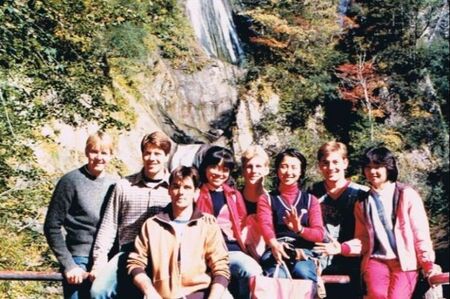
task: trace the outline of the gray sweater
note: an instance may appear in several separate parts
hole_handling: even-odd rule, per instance
[[[88,173],[85,166],[66,174],[59,180],[53,193],[52,198],[47,213],[44,226],[44,231],[49,245],[55,254],[64,271],[68,271],[77,266],[71,256],[90,256],[95,237],[100,221],[101,214],[111,194],[115,180],[109,176],[105,176],[97,179]],[[64,239],[62,227],[66,230],[67,234]]]

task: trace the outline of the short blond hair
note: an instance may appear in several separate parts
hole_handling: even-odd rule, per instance
[[[242,166],[245,166],[248,161],[257,156],[259,156],[263,158],[265,162],[264,161],[264,166],[269,166],[269,157],[265,150],[260,146],[258,145],[251,145],[242,153],[241,160]]]
[[[111,154],[113,154],[115,145],[114,140],[110,135],[105,132],[101,131],[98,131],[88,136],[86,143],[85,150],[86,153],[91,149],[96,146],[100,146],[105,149],[109,150]]]
[[[331,141],[322,145],[319,149],[317,153],[317,158],[319,162],[320,162],[322,158],[328,155],[333,152],[337,152],[340,153],[343,159],[348,159],[348,153],[347,146],[344,144],[340,142],[335,141]]]

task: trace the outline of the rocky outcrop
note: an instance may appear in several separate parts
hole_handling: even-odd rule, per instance
[[[235,152],[239,155],[250,145],[253,143],[257,143],[266,148],[278,142],[277,136],[274,134],[270,134],[261,138],[255,134],[254,129],[264,117],[270,114],[275,114],[278,112],[279,96],[268,87],[262,87],[257,83],[255,83],[241,95],[236,111],[236,123],[233,132],[233,147]],[[260,88],[264,89],[264,92],[261,92]]]
[[[115,133],[118,141],[117,148],[117,156],[122,174],[130,173],[141,167],[141,160],[139,146],[142,135],[157,130],[162,130],[171,137],[175,144],[212,143],[227,146],[231,146],[230,139],[231,135],[235,135],[233,145],[238,152],[253,140],[251,136],[252,127],[260,119],[264,104],[247,95],[238,105],[238,94],[237,83],[246,71],[233,63],[238,63],[238,56],[242,54],[234,29],[230,24],[222,24],[223,28],[211,27],[232,38],[231,44],[220,46],[225,52],[228,48],[235,57],[228,62],[219,59],[223,54],[212,54],[205,50],[204,57],[200,57],[203,65],[200,70],[192,72],[174,68],[169,61],[162,59],[157,51],[153,50],[141,64],[120,58],[108,58],[109,74],[112,79],[112,87],[104,94],[121,106],[122,113],[119,117],[131,124],[129,130]],[[48,172],[64,172],[79,165],[84,159],[84,143],[88,135],[99,127],[94,123],[78,128],[73,128],[56,120],[43,128],[42,135],[48,139],[36,147],[35,151],[40,161],[44,161],[43,166]],[[214,12],[212,6],[203,14],[211,23],[214,16],[221,18],[217,24],[224,20],[231,22],[231,10],[227,1],[222,1],[222,10]],[[230,127],[236,124],[237,130],[230,132]],[[236,108],[239,112],[236,121]],[[53,139],[57,144],[51,145]]]

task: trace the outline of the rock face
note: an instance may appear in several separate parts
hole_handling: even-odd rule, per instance
[[[165,133],[177,144],[204,143],[212,143],[227,145],[227,138],[222,135],[230,126],[233,121],[238,98],[236,83],[243,70],[233,65],[218,60],[214,60],[200,71],[192,74],[173,69],[154,52],[144,70],[125,79],[111,61],[111,73],[113,80],[113,94],[126,102],[127,118],[132,120],[132,125],[129,131],[117,132],[117,157],[124,166],[121,172],[128,173],[138,170],[141,166],[141,161],[139,145],[142,137],[146,134],[159,129]],[[64,172],[78,166],[85,161],[84,152],[84,144],[89,134],[98,129],[97,124],[89,124],[80,128],[74,128],[56,121],[42,129],[42,135],[51,138],[56,141],[56,145],[43,143],[36,147],[35,152],[40,162],[46,170],[52,173]]]
[[[168,68],[163,62],[158,76],[164,76],[166,80],[171,81],[171,86],[167,88],[158,84],[158,79],[154,80],[153,88],[160,91],[150,96],[146,84],[141,85],[143,94],[147,95],[146,99],[152,106],[157,107],[162,119],[161,126],[172,135],[177,143],[195,143],[202,142],[207,143],[216,141],[229,126],[233,119],[234,112],[238,97],[236,84],[238,79],[244,72],[235,66],[219,60],[215,60],[199,72],[188,74]]]
[[[210,53],[206,50],[202,59],[207,60],[200,71],[190,72],[172,68],[169,62],[161,58],[157,51],[148,54],[147,60],[139,66],[134,65],[124,70],[125,61],[112,58],[108,61],[112,80],[112,89],[106,92],[114,101],[119,101],[124,111],[121,116],[131,124],[129,131],[116,132],[117,142],[117,157],[121,175],[133,172],[141,168],[141,159],[139,146],[142,136],[156,130],[161,130],[173,139],[175,149],[177,144],[211,143],[227,146],[233,146],[235,151],[239,152],[253,142],[252,128],[266,111],[266,104],[258,100],[256,95],[247,94],[239,101],[237,82],[245,74],[245,70],[234,64],[242,53],[232,24],[222,24],[220,28],[212,26],[209,34],[235,39],[230,44],[221,46],[222,51],[230,50],[229,56],[235,57],[225,62],[224,54]],[[98,129],[97,124],[89,124],[80,128],[74,128],[56,121],[43,128],[42,135],[55,140],[57,145],[44,142],[36,147],[35,151],[44,168],[51,173],[65,172],[85,162],[84,151],[84,143],[89,134]],[[228,2],[224,0],[219,12],[210,7],[207,12],[202,12],[204,19],[210,22],[216,13],[218,25],[221,21],[231,22],[231,12]],[[269,102],[278,101],[275,95]],[[233,125],[234,131],[229,130]],[[229,142],[232,134],[233,140]],[[198,46],[205,49],[204,45]]]
[[[269,89],[265,93],[265,97],[262,97],[258,92],[258,87],[256,83],[255,85],[246,91],[246,93],[241,95],[236,111],[236,121],[233,133],[233,147],[235,152],[239,155],[250,145],[253,143],[257,143],[266,148],[273,143],[277,143],[276,135],[268,136],[263,140],[254,134],[254,128],[262,119],[262,118],[268,114],[275,114],[278,112],[279,96]]]

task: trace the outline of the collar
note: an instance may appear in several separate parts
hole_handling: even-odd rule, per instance
[[[229,195],[233,194],[235,193],[235,189],[226,184],[223,184],[222,186],[224,194]],[[206,184],[203,184],[200,188],[200,194],[209,194],[210,191]]]
[[[83,165],[80,169],[79,167],[80,172],[87,176],[89,178],[93,180],[97,179],[97,177],[96,177],[90,173],[88,169],[87,164]],[[100,178],[99,176],[98,178]]]
[[[393,198],[393,197],[395,190],[395,184],[394,182],[390,182],[386,184],[384,188],[378,191],[376,191],[372,189],[371,192],[377,195],[381,198]]]
[[[280,185],[278,189],[278,190],[280,194],[295,195],[299,192],[300,188],[299,188],[298,184],[294,184],[290,185]]]
[[[164,222],[169,222],[173,220],[172,205],[172,203],[170,203],[163,209],[161,213],[158,214],[154,217]],[[196,208],[195,207],[193,213],[189,221],[190,222],[195,221],[203,217],[203,213],[199,210]]]
[[[135,185],[144,184],[146,183],[144,177],[144,170],[142,167],[141,171],[131,176],[130,179],[131,185]],[[161,186],[168,188],[169,184],[169,177],[170,175],[166,168],[165,171],[164,176],[160,183],[159,182],[156,186],[155,184],[155,188]]]

